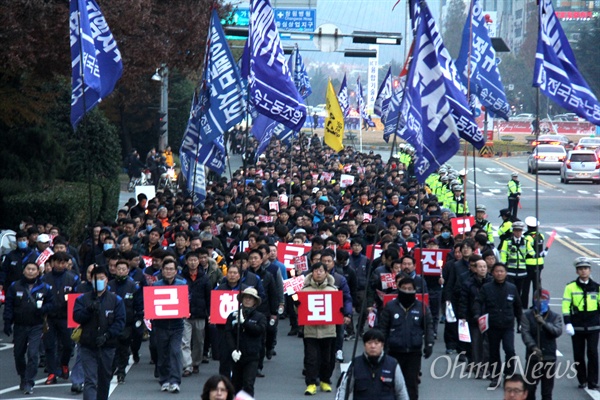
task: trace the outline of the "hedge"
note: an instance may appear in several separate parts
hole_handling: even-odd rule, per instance
[[[55,182],[52,186],[42,189],[32,188],[26,193],[11,194],[3,193],[1,212],[3,227],[15,229],[23,216],[32,216],[36,221],[44,220],[57,225],[68,234],[73,245],[79,243],[86,237],[85,228],[89,221],[88,184],[79,182]],[[94,216],[94,222],[105,214],[111,216],[110,220],[114,220],[116,213],[116,205],[118,201],[118,191],[119,187],[117,182],[116,186],[117,194],[113,185],[109,183],[102,187],[96,184],[92,186],[92,212]]]

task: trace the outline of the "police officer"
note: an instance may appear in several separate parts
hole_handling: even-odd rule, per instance
[[[502,246],[504,241],[510,238],[512,234],[512,227],[513,219],[511,215],[509,208],[500,210],[499,218],[502,218],[502,222],[497,231],[500,241],[498,248],[499,250]]]
[[[80,352],[85,378],[83,400],[104,400],[108,399],[111,378],[113,373],[113,361],[119,336],[125,327],[126,314],[124,304],[121,297],[108,290],[108,272],[105,267],[97,267],[92,271],[93,291],[82,294],[76,299],[73,314],[74,321],[81,325]]]
[[[34,262],[30,262],[25,265],[22,278],[12,283],[6,292],[6,298],[4,314],[4,331],[7,336],[12,335],[14,323],[14,351],[15,367],[21,379],[20,388],[26,394],[33,394],[34,379],[37,372],[40,346],[43,330],[43,318],[54,306],[53,294],[49,285],[41,281],[39,267]]]
[[[61,376],[64,380],[69,378],[69,362],[73,348],[73,342],[71,338],[71,330],[67,326],[67,294],[76,292],[81,279],[72,271],[66,269],[70,256],[64,252],[57,252],[50,257],[48,261],[51,267],[51,272],[44,275],[42,280],[49,285],[52,289],[55,301],[55,307],[48,313],[47,320],[48,329],[43,338],[46,353],[48,376],[45,384],[48,385],[57,383],[57,376]],[[62,347],[59,359],[58,353],[58,345],[59,341]]]
[[[485,205],[477,205],[476,212],[475,223],[481,227],[481,230],[487,234],[488,242],[493,245],[494,241],[493,236],[493,231],[492,224],[485,218],[487,209]]]
[[[121,384],[125,382],[126,369],[130,354],[129,350],[132,342],[133,331],[140,328],[143,323],[143,315],[144,311],[142,291],[139,286],[129,275],[129,263],[125,260],[118,260],[116,266],[116,274],[114,279],[109,282],[109,290],[119,296],[123,300],[126,316],[125,327],[117,338],[117,345],[114,363],[118,383]]]
[[[519,177],[517,172],[512,172],[511,177],[512,179],[507,183],[508,208],[512,216],[515,218],[517,217],[518,205],[520,200],[521,190],[521,185],[519,181]]]
[[[421,367],[421,356],[427,359],[431,356],[434,340],[432,318],[428,307],[416,299],[416,294],[414,280],[410,278],[404,278],[400,282],[398,297],[387,304],[382,311],[377,328],[382,331],[388,344],[389,354],[398,361],[405,379],[410,400],[418,400],[418,388],[419,374]]]
[[[585,258],[581,257],[576,259],[574,263],[578,277],[579,278],[567,284],[564,291],[562,305],[563,318],[566,332],[572,337],[572,341],[574,357],[577,367],[577,378],[579,382],[579,388],[598,389],[598,346],[600,329],[599,292],[599,284],[591,279],[591,263]],[[587,353],[587,367],[585,357]]]
[[[385,337],[381,330],[371,329],[364,333],[363,337],[364,347],[364,355],[354,358],[348,369],[349,373],[345,374],[336,395],[336,400],[345,400],[347,392],[353,393],[353,400],[366,400],[370,399],[387,400],[409,400],[403,375],[397,360],[384,353]]]
[[[530,216],[524,219],[527,229],[524,235],[526,246],[526,253],[525,260],[527,275],[523,285],[523,295],[522,300],[524,309],[528,308],[528,301],[530,286],[533,286],[533,290],[534,294],[538,290],[538,286],[541,281],[541,272],[544,267],[544,258],[546,254],[544,247],[544,234],[538,231],[539,221],[534,217]]]
[[[448,203],[444,202],[445,206],[453,212],[458,217],[468,215],[470,215],[469,211],[468,204],[463,193],[463,186],[459,184],[455,184],[452,188],[452,196]]]
[[[525,239],[523,233],[526,224],[520,221],[515,221],[512,226],[513,234],[509,240],[504,241],[500,250],[501,262],[505,264],[507,268],[507,279],[516,286],[523,306],[527,305],[527,297],[529,295],[524,293],[524,287],[527,280],[527,269],[525,261],[526,249]]]

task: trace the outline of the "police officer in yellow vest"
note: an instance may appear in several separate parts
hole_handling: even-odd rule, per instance
[[[506,264],[507,268],[507,280],[515,285],[523,303],[523,290],[524,284],[527,278],[527,272],[525,260],[526,252],[526,247],[525,240],[523,236],[523,232],[525,229],[525,222],[517,221],[512,224],[513,233],[511,238],[504,241],[500,251],[501,262]]]
[[[544,266],[544,258],[546,254],[544,247],[544,234],[538,231],[539,222],[534,216],[525,217],[525,223],[527,227],[527,230],[524,235],[526,246],[526,258],[525,260],[527,272],[527,278],[524,284],[523,291],[523,308],[528,308],[527,300],[529,295],[530,286],[533,286],[533,294],[537,291],[539,282],[541,282],[541,272]]]
[[[501,209],[499,217],[501,217],[503,221],[499,227],[497,232],[500,240],[499,244],[498,249],[502,248],[503,242],[510,238],[512,235],[512,228],[513,220],[510,213],[510,209]]]
[[[445,205],[451,212],[455,213],[457,217],[469,215],[469,210],[467,202],[462,192],[463,188],[461,185],[454,185],[452,188],[453,196],[451,200]]]
[[[492,224],[485,218],[487,209],[485,205],[479,204],[476,208],[476,214],[475,223],[480,226],[482,230],[486,233],[488,238],[488,242],[493,245],[494,244]]]
[[[507,183],[508,191],[508,207],[510,211],[513,218],[517,218],[518,206],[520,200],[521,190],[521,185],[519,181],[518,173],[514,171],[511,175],[511,180]]]
[[[591,263],[584,256],[575,260],[574,265],[579,278],[567,284],[563,295],[562,308],[565,330],[572,338],[573,352],[577,370],[577,377],[579,384],[579,388],[598,389],[598,349],[600,329],[600,320],[599,305],[600,301],[599,290],[599,284],[591,279]],[[587,353],[587,367],[585,358]]]

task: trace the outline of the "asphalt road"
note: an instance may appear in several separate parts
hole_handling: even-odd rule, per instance
[[[600,186],[585,183],[565,185],[559,182],[558,175],[545,173],[540,175],[537,193],[538,213],[542,230],[547,236],[555,229],[558,234],[546,260],[541,284],[551,292],[551,308],[559,313],[564,285],[576,277],[572,262],[575,257],[585,255],[600,260]],[[520,219],[535,214],[536,194],[535,183],[526,172],[526,156],[498,159],[477,159],[475,168],[469,156],[467,166],[470,170],[468,178],[467,189],[470,209],[474,209],[476,192],[477,204],[485,204],[494,227],[499,225],[498,210],[507,206],[506,185],[512,171],[520,171],[523,184],[522,209],[518,210]],[[445,348],[441,335],[434,347],[433,357],[423,362],[420,398],[425,400],[434,399],[499,399],[503,397],[501,390],[487,391],[488,381],[475,380],[460,376],[460,367],[454,368],[454,360],[445,357]],[[301,339],[286,336],[290,326],[286,320],[281,323],[277,349],[278,355],[265,362],[265,378],[257,378],[256,393],[257,399],[303,399],[304,381],[301,372],[302,368],[303,348]],[[70,382],[59,380],[59,385],[45,387],[43,383],[45,376],[40,369],[37,377],[40,381],[36,387],[34,396],[24,396],[17,390],[18,380],[14,367],[10,339],[0,333],[0,399],[41,398],[78,398],[70,394]],[[157,380],[153,378],[153,365],[149,364],[148,344],[144,344],[140,364],[132,365],[124,385],[113,384],[111,399],[116,400],[172,396],[160,392]],[[200,367],[200,374],[184,379],[178,397],[182,399],[198,399],[204,382],[210,375],[218,372],[218,362],[211,362]],[[600,400],[600,393],[577,389],[577,381],[566,376],[556,378],[554,398],[575,400],[595,398]],[[561,353],[559,370],[563,375],[572,361],[572,352],[570,338],[565,334],[558,339],[558,348]],[[455,157],[450,163],[457,169],[464,167],[464,157]],[[519,336],[515,340],[518,355],[523,356],[525,351]],[[354,342],[345,342],[344,353],[348,361]],[[333,399],[333,394],[318,393],[318,398]],[[122,205],[131,196],[127,193],[123,193]],[[237,168],[240,160],[232,160],[232,168]],[[358,344],[358,355],[362,350],[362,343]],[[390,152],[381,152],[386,159]],[[334,382],[339,374],[337,367]]]

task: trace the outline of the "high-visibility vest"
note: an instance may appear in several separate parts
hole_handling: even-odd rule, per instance
[[[508,193],[507,194],[508,196],[520,194],[521,192],[520,186],[520,182],[518,182],[514,180],[511,179],[508,183],[507,185],[508,189]]]
[[[493,243],[494,239],[493,238],[493,228],[490,222],[485,219],[481,219],[483,220],[475,220],[476,224],[480,225],[482,230],[487,233],[488,238],[488,242]]]
[[[526,276],[527,274],[525,259],[526,252],[525,251],[525,240],[522,238],[519,246],[516,245],[513,238],[504,241],[500,250],[501,262],[505,263],[507,267],[507,275],[511,276],[522,277]]]
[[[598,284],[590,279],[588,285],[588,289],[585,293],[578,280],[573,281],[566,285],[563,296],[562,307],[563,318],[565,324],[572,324],[576,331],[595,331],[600,330],[600,319],[599,304],[600,300]]]
[[[544,262],[544,258],[542,254],[544,250],[544,235],[540,232],[536,231],[532,231],[524,234],[525,239],[526,243],[526,266],[543,266]]]

